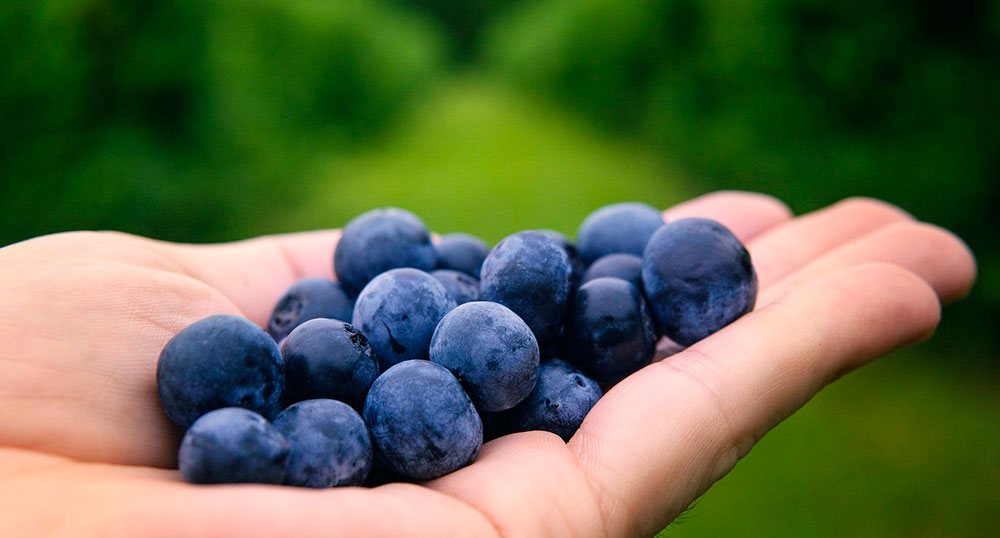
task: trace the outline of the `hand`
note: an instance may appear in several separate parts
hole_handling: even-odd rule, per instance
[[[928,337],[939,321],[940,304],[963,296],[974,280],[975,264],[964,244],[945,230],[917,222],[896,208],[873,200],[849,200],[796,219],[774,198],[744,193],[716,193],[677,206],[665,212],[668,219],[699,215],[720,220],[749,246],[762,288],[755,311],[685,351],[648,366],[614,387],[597,405],[568,444],[543,431],[514,434],[486,444],[475,464],[424,485],[390,484],[373,489],[347,488],[320,491],[261,485],[198,486],[182,483],[174,467],[179,436],[160,409],[155,384],[155,362],[165,341],[188,324],[213,313],[240,314],[262,325],[283,290],[300,276],[332,276],[330,261],[338,231],[275,236],[216,246],[175,245],[117,233],[71,233],[39,238],[0,249],[0,536],[92,535],[185,537],[376,536],[641,536],[656,533],[731,468],[768,431],[836,377],[892,350]]]

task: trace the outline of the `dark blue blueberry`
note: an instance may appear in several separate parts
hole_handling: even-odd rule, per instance
[[[225,407],[243,407],[271,419],[280,411],[282,394],[285,380],[285,367],[277,345],[267,333],[248,320],[232,315],[214,315],[195,322],[178,333],[162,348],[157,367],[157,384],[162,406],[170,419],[185,431],[200,416],[210,411]]]
[[[428,480],[445,475],[474,461],[482,445],[482,424],[476,409],[456,378],[445,368],[433,362],[422,360],[408,360],[387,369],[373,384],[365,403],[363,417],[370,430],[379,459],[394,472],[415,480]]]
[[[531,330],[517,315],[505,306],[491,302],[472,302],[460,306],[448,313],[441,321],[434,333],[430,347],[430,359],[447,368],[461,381],[478,410],[493,412],[509,409],[527,397],[536,383],[539,363],[539,348]]]
[[[456,304],[442,284],[425,272],[414,269],[405,268],[388,271],[373,279],[359,294],[353,316],[353,323],[367,338],[383,370],[403,360],[427,358],[431,337],[438,323]]]
[[[297,403],[284,410],[274,421],[274,427],[285,436],[290,444],[290,457],[284,483],[293,486],[320,488],[362,485],[372,466],[373,452],[367,427],[358,413],[347,404],[330,399],[313,399]]]
[[[460,305],[468,302],[477,301],[479,298],[479,281],[475,278],[465,273],[453,270],[445,269],[439,269],[429,273],[445,287],[451,297]]]
[[[490,249],[489,245],[483,240],[471,235],[459,233],[443,235],[438,243],[434,245],[437,257],[437,266],[442,269],[448,269],[462,272],[479,279],[481,266]]]
[[[179,468],[184,480],[191,483],[206,484],[251,483],[282,484],[289,462],[289,443],[281,433],[263,417],[256,413],[242,408],[228,407],[209,412],[194,422],[184,435],[178,455]]]
[[[524,320],[534,333],[538,342],[543,344],[556,338],[563,322],[571,289],[571,267],[567,253],[544,233],[533,231],[522,231],[506,237],[492,249],[483,264],[480,286],[480,296],[482,300],[496,302],[505,305]]]
[[[351,293],[356,293],[379,274],[394,268],[409,267],[429,271],[436,267],[436,256],[428,231],[422,221],[410,212],[395,208],[370,210],[349,222],[344,228],[334,254],[334,268],[338,279]]]
[[[350,324],[339,320],[327,319],[312,319],[297,327],[279,346],[286,365],[286,386],[285,391],[286,403],[318,398],[328,398],[342,401],[360,409],[369,388],[378,374],[378,363],[366,338]]]
[[[505,426],[508,432],[539,430],[549,431],[558,435],[566,442],[574,434],[590,410],[603,395],[598,383],[584,375],[580,370],[559,359],[552,359],[541,364],[538,382],[527,399],[509,411],[503,413]]]
[[[642,291],[642,257],[633,254],[615,253],[603,256],[590,265],[583,275],[582,283],[601,277],[611,277],[623,279],[631,283]]]
[[[354,301],[339,283],[320,278],[303,278],[294,283],[277,302],[268,323],[268,332],[278,343],[300,324],[311,319],[320,318],[338,319],[344,321],[350,321],[353,310]]]
[[[553,230],[543,229],[537,231],[546,235],[566,252],[570,262],[571,268],[571,288],[574,289],[579,286],[585,267],[583,261],[580,256],[576,244],[563,234]]]
[[[613,384],[649,363],[655,354],[657,340],[652,319],[644,298],[635,286],[622,279],[605,277],[592,280],[584,284],[577,290],[569,310],[564,338],[568,359],[582,368],[591,377],[601,383]]]
[[[577,236],[577,244],[584,263],[588,265],[604,255],[619,252],[628,253],[641,256],[649,239],[664,223],[660,212],[648,205],[639,203],[619,203],[600,208],[587,216],[580,226]]]
[[[757,278],[748,252],[736,237],[720,223],[709,219],[689,218],[671,222],[658,231],[650,241],[643,257],[643,275],[644,289],[659,331],[680,345],[687,346],[717,331],[753,308],[757,292]]]

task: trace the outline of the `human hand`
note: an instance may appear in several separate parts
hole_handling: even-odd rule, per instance
[[[712,336],[623,380],[601,399],[568,445],[552,434],[528,431],[486,443],[476,463],[430,483],[316,490],[259,485],[196,486],[181,482],[175,466],[179,434],[160,409],[155,384],[156,359],[166,340],[191,322],[214,313],[238,314],[264,325],[276,298],[299,276],[332,276],[330,261],[338,231],[273,236],[224,245],[175,245],[117,233],[71,233],[39,238],[0,249],[0,536],[186,536],[190,537],[369,536],[641,536],[656,533],[732,467],[768,431],[836,377],[892,350],[927,337],[939,322],[939,304],[962,297],[974,280],[975,264],[965,245],[947,231],[917,222],[894,207],[872,200],[849,200],[795,219],[772,198],[746,193],[716,193],[677,206],[665,212],[668,219],[699,215],[721,221],[749,246],[761,285],[756,309]]]

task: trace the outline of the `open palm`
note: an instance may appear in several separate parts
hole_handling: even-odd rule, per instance
[[[332,278],[331,257],[339,232],[329,231],[260,238],[232,244],[203,246],[169,244],[117,233],[71,233],[40,238],[0,249],[0,536],[308,537],[313,536],[638,536],[654,534],[736,464],[764,434],[839,375],[931,333],[939,320],[940,304],[962,296],[974,280],[975,264],[962,242],[944,230],[917,222],[896,208],[871,200],[852,200],[794,219],[782,203],[760,195],[727,192],[704,196],[666,211],[667,219],[701,215],[721,221],[748,245],[762,286],[755,311],[686,350],[642,369],[607,392],[568,444],[549,433],[531,432],[507,436],[486,444],[475,464],[423,485],[389,484],[374,488],[316,490],[260,485],[196,486],[183,483],[174,467],[179,434],[160,409],[155,384],[156,359],[165,342],[189,323],[211,314],[238,314],[263,325],[277,297],[296,279],[307,275]]]

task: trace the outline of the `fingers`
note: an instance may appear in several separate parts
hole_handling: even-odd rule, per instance
[[[745,243],[764,232],[777,226],[791,219],[792,214],[787,205],[775,198],[764,194],[738,191],[718,191],[684,202],[664,211],[664,220],[669,221],[693,217],[710,218],[723,224]]]
[[[598,499],[611,535],[648,535],[655,532],[732,467],[768,429],[794,411],[837,374],[929,334],[939,319],[938,297],[923,279],[900,267],[887,264],[868,264],[839,270],[806,283],[687,350],[648,367],[623,381],[598,402],[569,446],[576,453]]]
[[[747,245],[757,273],[760,289],[765,288],[819,256],[836,247],[894,223],[913,221],[912,217],[896,207],[880,201],[864,198],[851,198],[803,216],[785,226],[776,227],[756,238]]]
[[[964,243],[953,234],[939,227],[913,221],[900,221],[888,225],[826,253],[762,291],[758,300],[758,305],[769,304],[801,283],[838,269],[866,262],[884,262],[907,268],[926,281],[946,304],[967,294],[976,277],[976,264],[972,253]]]
[[[188,245],[157,243],[157,248],[185,273],[215,288],[228,298],[252,321],[264,327],[279,296],[296,280],[305,277],[319,277],[333,279],[333,253],[341,232],[337,230],[317,231],[261,237],[233,243],[209,245]]]

